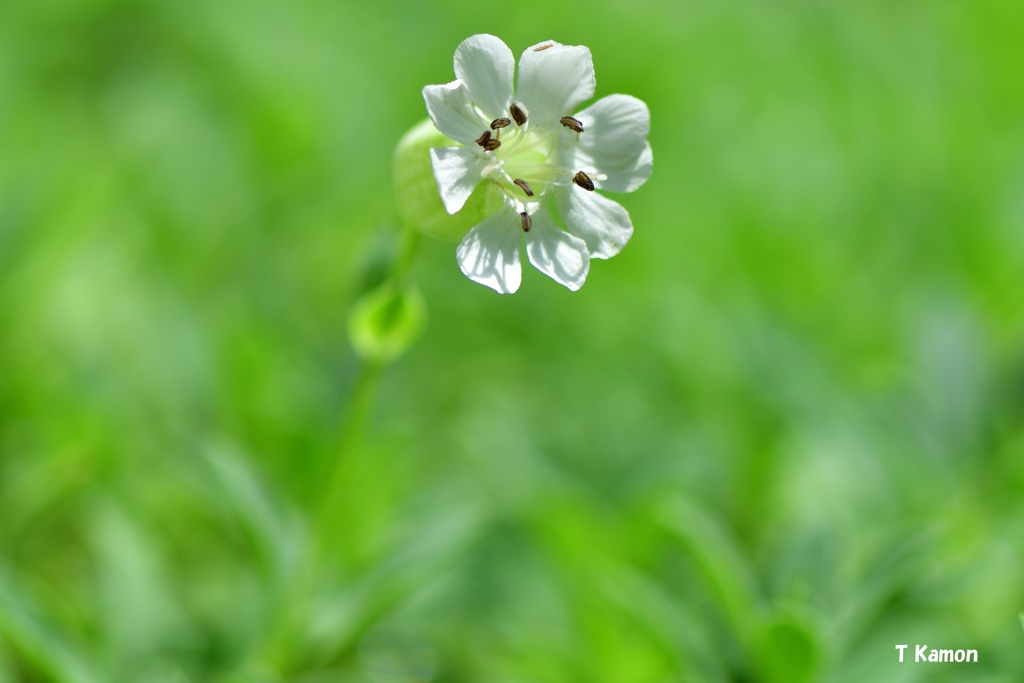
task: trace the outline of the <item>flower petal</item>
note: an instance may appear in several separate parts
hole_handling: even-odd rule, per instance
[[[650,114],[645,102],[627,95],[615,94],[603,98],[574,116],[582,123],[585,131],[579,138],[579,149],[594,161],[598,170],[603,172],[605,167],[618,167],[637,158],[644,149],[650,129]]]
[[[478,34],[466,39],[455,49],[454,66],[456,76],[465,83],[474,103],[492,120],[505,115],[513,92],[514,57],[510,49],[497,37],[486,34]]]
[[[586,244],[580,239],[564,231],[556,225],[547,211],[542,210],[532,216],[532,228],[526,235],[527,253],[530,261],[537,269],[573,291],[577,291],[584,284],[589,268],[589,253]]]
[[[500,293],[514,293],[519,288],[521,280],[520,248],[522,233],[520,215],[507,203],[502,209],[487,218],[469,231],[458,247],[456,253],[460,268],[465,275],[474,281],[489,287]]]
[[[447,212],[452,215],[461,209],[481,180],[484,169],[490,162],[483,151],[467,147],[440,147],[430,149],[431,163],[440,196]]]
[[[556,197],[559,211],[570,233],[581,238],[586,243],[591,258],[610,258],[619,253],[632,236],[633,228],[628,212],[619,204],[594,192],[589,192],[575,186],[559,188]]]
[[[584,170],[590,175],[596,188],[616,192],[632,192],[644,184],[651,174],[653,162],[652,152],[649,143],[645,143],[644,147],[638,156],[616,165],[600,162],[581,151],[577,150],[575,165]]]
[[[457,80],[446,84],[425,86],[422,92],[428,113],[435,127],[444,135],[463,144],[472,145],[482,132],[488,130],[489,122],[484,120],[475,109],[468,88],[464,82]]]
[[[595,89],[595,79],[591,53],[586,46],[569,46],[550,41],[545,41],[526,49],[520,59],[516,96],[528,109],[530,125],[543,129],[556,129],[560,127],[560,118],[571,114],[579,104],[591,98]]]

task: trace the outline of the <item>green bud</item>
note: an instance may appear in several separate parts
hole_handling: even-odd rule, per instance
[[[453,141],[437,131],[429,119],[425,119],[407,132],[399,142],[395,150],[393,175],[395,183],[396,204],[403,220],[428,236],[447,241],[460,241],[470,229],[479,223],[487,216],[486,205],[487,193],[479,190],[474,192],[461,210],[453,215],[447,213],[441,200],[431,166],[429,149],[433,147],[450,147],[454,145]]]
[[[409,349],[418,338],[425,327],[427,312],[425,301],[419,291],[411,287],[398,291],[392,282],[386,282],[379,287],[365,294],[356,302],[349,316],[349,336],[356,353],[364,360],[386,363],[393,360]]]

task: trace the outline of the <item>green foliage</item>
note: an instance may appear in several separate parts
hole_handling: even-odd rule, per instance
[[[438,681],[673,683],[1017,682],[1024,667],[1019,625],[1024,504],[1024,296],[1024,136],[1020,2],[766,3],[755,0],[562,4],[284,3],[65,0],[0,6],[0,683]],[[503,297],[462,277],[449,241],[401,246],[393,227],[428,212],[432,178],[395,179],[393,152],[401,136],[424,117],[421,87],[451,79],[454,46],[481,30],[497,32],[516,51],[547,38],[591,47],[599,95],[631,93],[650,105],[655,174],[639,192],[619,197],[637,226],[633,241],[617,258],[593,263],[585,288],[572,294],[528,268],[519,294]],[[978,665],[898,665],[895,643],[978,648]],[[397,270],[386,282],[368,256],[380,248]]]

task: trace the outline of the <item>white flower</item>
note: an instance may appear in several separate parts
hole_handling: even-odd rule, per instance
[[[431,148],[432,169],[447,213],[456,214],[476,190],[486,192],[490,215],[468,232],[456,251],[461,270],[471,279],[506,294],[517,291],[521,281],[520,246],[525,234],[527,257],[535,267],[573,291],[585,282],[591,258],[609,258],[621,251],[634,229],[625,208],[593,191],[630,192],[641,186],[651,174],[652,156],[648,138],[650,113],[643,102],[627,95],[612,95],[575,114],[576,107],[593,96],[596,82],[589,48],[544,41],[528,48],[519,59],[518,89],[513,90],[514,56],[499,38],[481,33],[460,43],[454,56],[455,81],[424,87],[423,96],[432,122],[440,132],[462,146]],[[559,227],[547,207],[553,199],[565,228]]]

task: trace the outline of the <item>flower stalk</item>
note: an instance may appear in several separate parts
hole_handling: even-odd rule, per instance
[[[577,108],[595,93],[595,77],[589,49],[546,41],[527,48],[519,60],[518,79],[514,89],[515,61],[509,48],[495,36],[477,34],[460,43],[453,58],[456,81],[424,87],[423,95],[429,119],[413,127],[397,145],[394,158],[395,204],[404,226],[396,254],[384,282],[356,300],[349,317],[348,334],[360,366],[327,463],[308,550],[278,604],[262,643],[256,649],[258,661],[284,674],[298,663],[290,645],[302,630],[329,575],[351,571],[355,561],[346,531],[354,517],[353,499],[367,432],[384,370],[417,341],[426,325],[426,305],[411,278],[421,234],[458,243],[456,259],[465,276],[500,293],[515,293],[521,282],[520,252],[524,243],[528,260],[541,272],[573,291],[583,286],[592,260],[616,256],[633,235],[633,225],[625,209],[599,192],[632,192],[650,176],[649,113],[643,101],[624,95],[611,95],[578,112]]]

